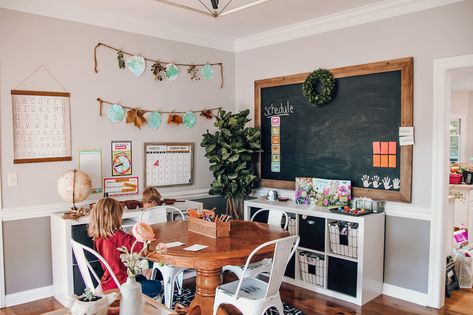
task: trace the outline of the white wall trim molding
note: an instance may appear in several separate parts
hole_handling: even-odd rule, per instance
[[[235,41],[235,51],[239,52],[265,46],[296,39],[318,34],[354,26],[368,23],[421,11],[452,4],[463,1],[463,0],[399,0],[395,1],[383,1],[321,17],[259,33],[250,36],[239,38]]]
[[[244,37],[226,40],[216,38],[210,34],[205,34],[187,29],[179,29],[172,25],[166,25],[153,22],[145,22],[140,20],[89,10],[85,10],[74,5],[55,2],[51,3],[46,0],[31,0],[27,1],[9,0],[1,0],[0,7],[4,8],[39,15],[82,23],[146,35],[176,41],[233,52],[238,52],[274,44],[313,35],[390,18],[452,4],[463,1],[464,0],[398,0],[382,1],[368,5],[305,21]]]
[[[429,280],[428,287],[429,297],[428,306],[435,308],[440,308],[444,305],[445,277],[446,264],[445,263],[446,241],[445,222],[448,222],[447,216],[448,204],[448,172],[449,158],[448,154],[449,136],[449,126],[451,106],[451,71],[457,69],[473,66],[473,54],[460,56],[435,59],[433,65],[433,94],[432,155],[432,177],[431,198],[432,216],[430,234],[429,273]]]
[[[393,203],[387,202],[385,206],[385,211],[386,215],[405,218],[428,221],[431,221],[431,208],[424,208],[413,206],[409,204],[405,204]]]
[[[32,14],[39,15],[97,26],[161,38],[185,43],[228,51],[234,52],[234,42],[218,39],[212,36],[194,32],[187,29],[180,29],[175,26],[148,22],[127,17],[110,14],[106,14],[92,10],[85,10],[75,5],[56,1],[53,3],[46,0],[20,1],[14,0],[1,0],[0,7]]]
[[[390,284],[384,283],[383,286],[383,294],[389,296],[417,304],[427,307],[429,298],[428,294],[396,286]]]
[[[64,212],[72,206],[67,203],[58,203],[56,204],[37,205],[35,206],[19,207],[5,208],[0,212],[2,221],[9,221],[27,219],[43,217],[48,216],[54,213]],[[208,194],[208,189],[201,189],[197,190],[187,191],[166,192],[165,195],[175,198],[188,199],[193,198],[193,199],[209,197],[215,197]],[[119,196],[115,198],[119,200],[136,199],[141,199],[141,195],[128,195],[126,196]],[[93,203],[100,199],[100,197],[94,197],[76,205],[81,206],[85,206],[91,203]]]
[[[20,304],[26,303],[45,298],[53,296],[53,285],[33,289],[19,292],[11,294],[7,294],[5,298],[6,302],[6,307],[8,307]]]

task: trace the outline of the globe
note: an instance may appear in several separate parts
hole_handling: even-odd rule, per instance
[[[72,203],[80,202],[86,200],[89,196],[91,192],[92,187],[92,183],[90,177],[85,173],[78,170],[68,170],[64,175],[59,178],[58,183],[58,192],[62,199],[67,202]]]

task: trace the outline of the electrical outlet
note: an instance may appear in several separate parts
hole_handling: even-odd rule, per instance
[[[8,175],[8,186],[11,187],[17,187],[17,173],[15,172],[9,172]]]

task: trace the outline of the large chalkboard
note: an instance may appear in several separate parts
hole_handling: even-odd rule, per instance
[[[325,106],[317,107],[308,103],[302,93],[302,84],[308,73],[255,81],[255,120],[262,133],[262,151],[259,166],[263,187],[293,189],[295,177],[316,177],[320,178],[352,180],[353,195],[385,200],[411,202],[412,146],[399,146],[399,126],[412,126],[412,58],[400,59],[363,65],[333,69],[330,70],[336,79],[336,93],[333,100]],[[380,167],[375,162],[373,143],[391,144],[389,167]],[[388,186],[382,183],[384,178],[390,178]],[[279,143],[279,147],[274,148],[273,143]]]

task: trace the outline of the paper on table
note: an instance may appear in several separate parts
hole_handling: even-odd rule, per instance
[[[183,249],[185,250],[188,251],[197,251],[207,248],[208,246],[197,244],[195,244],[189,247]]]
[[[177,241],[176,242],[172,242],[166,243],[165,244],[167,248],[177,247],[185,244],[185,243]]]

